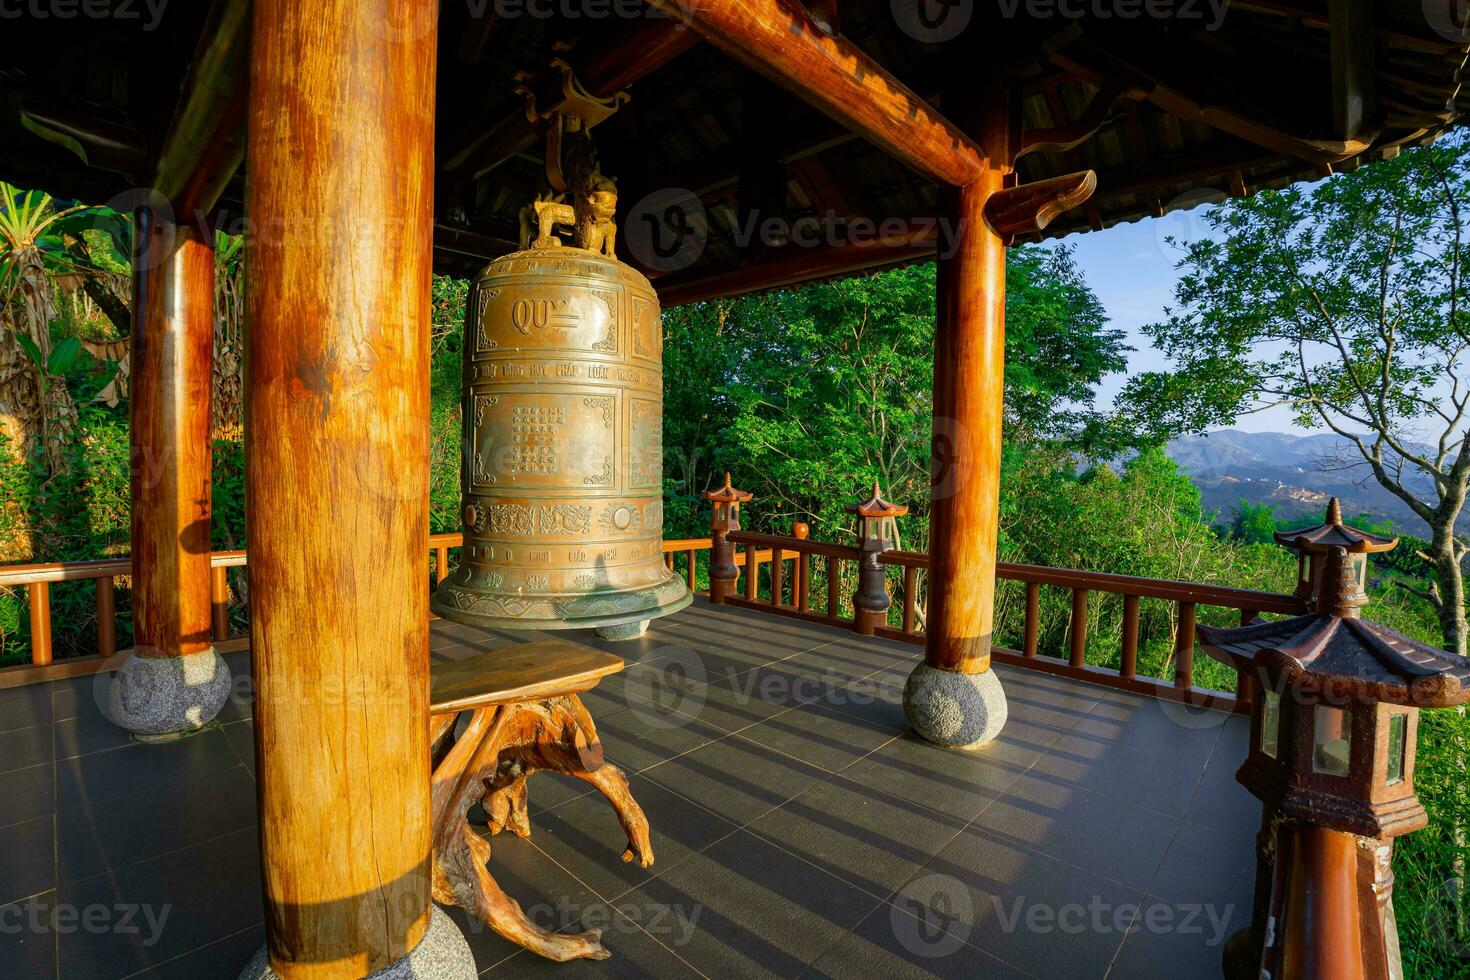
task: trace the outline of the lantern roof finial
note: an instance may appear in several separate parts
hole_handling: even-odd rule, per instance
[[[1244,674],[1259,671],[1276,683],[1296,685],[1356,701],[1392,703],[1420,708],[1441,707],[1470,703],[1470,659],[1440,650],[1359,617],[1360,598],[1348,549],[1336,544],[1331,549],[1318,594],[1316,611],[1305,616],[1235,628],[1196,627],[1203,649],[1213,658],[1234,666]]]
[[[1394,548],[1398,542],[1398,538],[1390,538],[1357,529],[1343,523],[1341,505],[1338,497],[1332,497],[1329,502],[1325,522],[1315,526],[1289,531],[1276,532],[1275,539],[1277,543],[1289,548],[1316,554],[1325,554],[1331,547],[1340,546],[1353,553],[1374,553],[1385,552]]]
[[[706,491],[702,493],[703,498],[710,501],[736,504],[746,502],[752,499],[751,493],[734,488],[731,481],[731,474],[727,471],[724,475],[724,485],[714,491]]]
[[[873,484],[870,497],[866,500],[845,506],[845,512],[867,518],[894,517],[906,515],[909,509],[906,505],[896,504],[883,499],[880,484],[876,479]]]

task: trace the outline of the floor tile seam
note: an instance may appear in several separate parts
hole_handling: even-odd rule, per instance
[[[1182,814],[1174,814],[1135,802],[1131,798],[1109,794],[1048,773],[1044,778],[1049,781],[1058,781],[1077,791],[1099,798],[1116,801],[1154,816],[1162,817],[1173,821],[1186,822]],[[1023,775],[1029,774],[1040,760],[1040,755],[1027,769]],[[1043,778],[1040,774],[1034,778]]]
[[[610,907],[617,901],[643,888],[648,884],[663,877],[668,873],[686,864],[699,854],[739,832],[740,828],[734,827],[699,849],[690,849],[690,853],[684,857],[664,866],[635,884],[626,886],[611,895],[605,895],[580,877],[539,846],[533,838],[531,842],[540,852],[575,880],[599,901]],[[654,866],[658,865],[657,857]]]
[[[177,745],[192,739],[200,737],[209,732],[219,732],[223,737],[223,730],[227,725],[216,718],[176,740],[157,743],[142,741],[130,736],[128,741],[119,745],[115,745],[62,757],[58,753],[52,761],[59,763],[106,754],[130,748],[147,747],[159,747]],[[253,721],[253,718],[238,721]],[[111,724],[110,719],[102,718]],[[62,719],[66,721],[74,719]]]
[[[59,881],[59,859],[58,862],[58,881],[57,888],[78,886],[101,878],[111,876],[163,858],[169,857],[231,837],[251,831],[258,831],[259,827],[258,821],[254,821],[249,825],[182,846],[174,848],[140,859],[105,869],[99,872],[81,877],[69,879],[64,883]]]
[[[771,835],[753,828],[754,820],[742,828],[787,854],[825,874],[853,887],[867,895],[877,898],[882,902],[886,902],[901,890],[902,885],[891,889],[885,894],[881,894],[856,881],[835,872],[830,871],[792,851]],[[963,833],[962,827],[950,837],[928,858],[921,862],[911,862],[916,865],[915,873],[927,866],[928,862]],[[760,817],[768,816],[781,807],[777,807]],[[903,879],[905,883],[913,879],[911,875]]]
[[[147,796],[154,796],[171,788],[170,784],[166,783],[162,785],[140,789],[130,789],[126,792],[98,799],[80,789],[79,791],[86,798],[73,802],[82,803],[97,808],[117,806],[120,801]],[[226,767],[208,769],[203,778],[230,773],[237,769],[242,770],[252,783],[257,782],[242,763],[236,761]],[[193,773],[181,777],[181,781],[190,789],[201,778]],[[56,812],[60,817],[61,811],[58,798],[58,808]],[[55,791],[60,796],[59,781]]]
[[[903,733],[897,733],[890,736],[881,744],[846,763],[841,769],[831,769],[776,747],[757,742],[762,748],[810,766],[830,775],[839,775],[852,765],[863,760],[873,753],[885,747],[901,737]],[[747,741],[755,742],[747,736],[741,735]],[[758,727],[753,725],[748,728]],[[891,796],[895,794],[886,794]]]
[[[7,776],[22,772],[39,769],[45,766],[54,766],[54,759],[50,761],[42,762],[27,766],[23,766],[4,771],[0,771],[0,777]],[[53,785],[53,791],[56,786]]]
[[[118,980],[128,980],[164,966],[220,943],[226,942],[250,931],[258,926],[264,925],[264,918],[234,932],[180,953],[165,960],[150,965],[141,970],[122,976]]]
[[[1024,976],[1042,980],[1041,975],[1020,966],[1004,958],[997,952],[979,945],[968,937],[960,936],[946,928],[945,932],[959,940],[968,948],[979,952]],[[892,902],[892,897],[898,894],[899,888],[895,890],[889,898],[885,900],[885,905],[917,920],[922,921],[912,912]]]

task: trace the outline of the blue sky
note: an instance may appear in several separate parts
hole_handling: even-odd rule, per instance
[[[1125,330],[1134,351],[1130,356],[1129,373],[1167,367],[1167,363],[1142,332],[1142,325],[1160,320],[1171,301],[1173,288],[1178,276],[1173,266],[1181,251],[1164,240],[1170,236],[1188,242],[1204,233],[1197,216],[1206,209],[1173,211],[1161,219],[1148,219],[1115,226],[1102,231],[1069,235],[1063,241],[1075,249],[1076,259],[1115,327]],[[1233,428],[1246,431],[1305,433],[1293,427],[1290,412],[1282,407],[1241,417]],[[1114,375],[1100,385],[1099,407],[1108,406],[1126,381],[1126,375]]]

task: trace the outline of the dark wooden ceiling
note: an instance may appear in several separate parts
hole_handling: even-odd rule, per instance
[[[527,89],[542,109],[556,99],[562,75],[551,63],[564,58],[593,92],[623,88],[631,98],[593,133],[607,173],[619,181],[624,227],[622,255],[648,272],[667,299],[676,302],[911,261],[931,253],[940,188],[670,22],[622,0],[442,0],[440,16],[435,265],[464,276],[515,244],[518,211],[544,184],[543,142],[527,113]],[[805,4],[917,93],[938,104],[940,62],[966,43],[977,75],[1002,69],[1014,85],[1024,134],[1053,142],[1019,158],[1015,180],[1023,183],[1089,168],[1099,175],[1093,200],[1055,220],[1044,235],[1065,235],[1355,167],[1439,135],[1466,107],[1459,81],[1468,43],[1450,24],[1454,2],[1437,18],[1437,0],[1232,0],[1219,15],[1205,0],[1017,3],[1014,20],[981,23],[983,3],[956,6],[977,18],[957,42],[920,41],[898,11],[910,0],[812,0]],[[98,203],[149,181],[209,13],[205,3],[168,3],[155,24],[145,5],[118,1],[115,17],[7,20],[0,34],[0,179]],[[651,253],[633,226],[666,216],[670,201],[682,206],[695,247],[672,262]],[[244,173],[234,178],[219,204],[223,214],[239,215],[249,156]],[[1171,16],[1118,16],[1150,8]]]

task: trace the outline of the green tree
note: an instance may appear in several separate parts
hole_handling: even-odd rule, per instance
[[[1145,331],[1172,362],[1172,371],[1147,373],[1130,381],[1124,403],[1162,436],[1233,423],[1240,415],[1269,404],[1291,405],[1301,426],[1330,428],[1348,448],[1336,465],[1362,466],[1428,524],[1432,535],[1423,556],[1433,570],[1434,584],[1418,592],[1435,607],[1446,649],[1467,652],[1463,561],[1469,546],[1456,529],[1470,484],[1470,378],[1470,322],[1466,318],[1467,221],[1470,217],[1470,138],[1460,135],[1318,183],[1233,200],[1202,215],[1211,234],[1185,248],[1175,297],[1179,307]]]
[[[912,505],[905,544],[923,548],[926,537],[935,304],[934,265],[922,265],[738,300],[705,302],[670,310],[665,317],[665,455],[671,497],[668,515],[699,513],[693,499],[726,468],[738,470],[737,483],[756,493],[761,505],[752,511],[770,528],[784,531],[795,518],[811,522],[814,537],[832,539],[847,535],[850,522],[841,507],[878,479],[890,497]],[[1014,248],[1008,264],[1007,295],[1006,433],[1014,443],[1069,444],[1092,418],[1092,394],[1102,377],[1126,366],[1122,332],[1112,329],[1068,248]],[[697,525],[669,533],[697,533]]]

